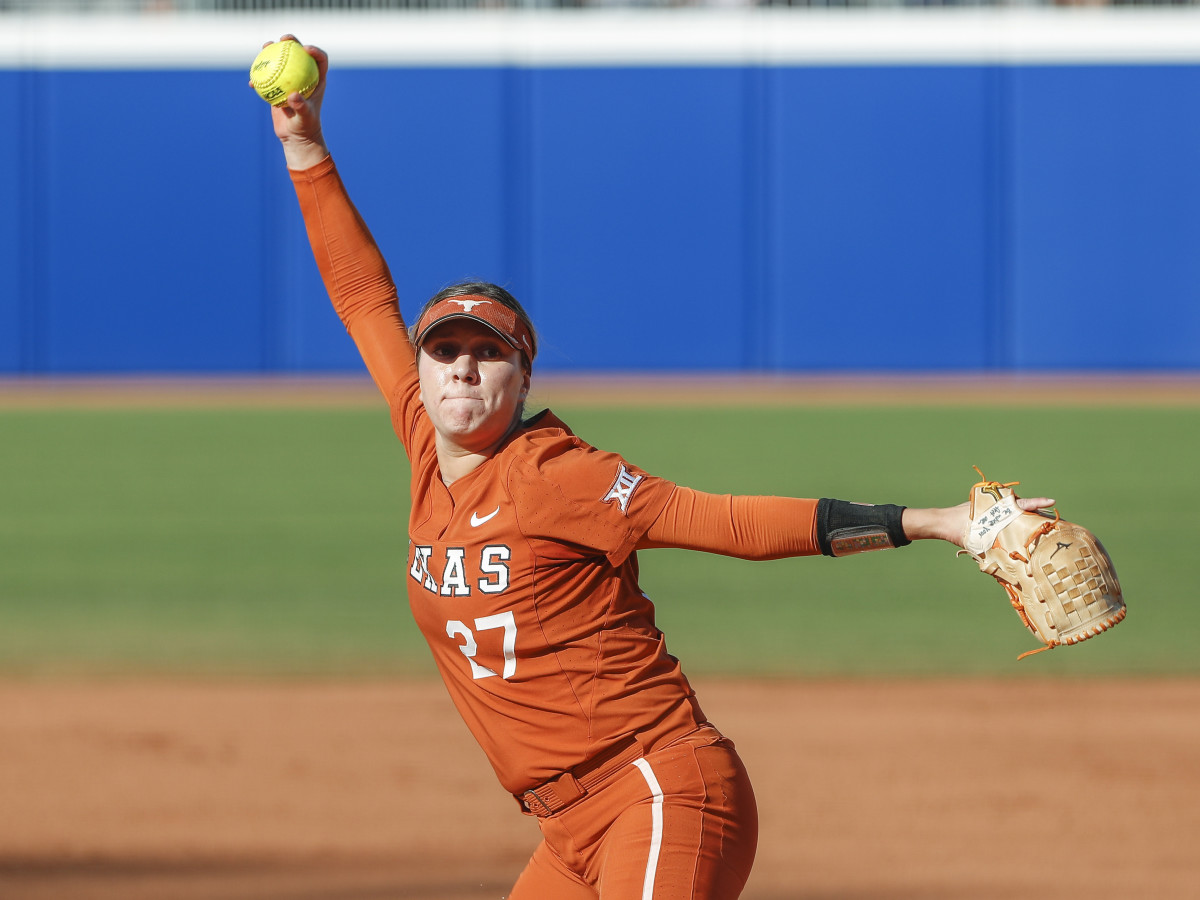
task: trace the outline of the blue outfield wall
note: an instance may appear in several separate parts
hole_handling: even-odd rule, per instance
[[[1189,64],[1024,65],[996,64],[357,67],[334,70],[325,105],[326,134],[346,181],[389,260],[407,317],[442,284],[472,276],[505,283],[525,301],[542,333],[544,369],[738,370],[753,371],[1192,369],[1200,367],[1200,66]],[[358,372],[361,363],[323,296],[265,105],[247,89],[243,70],[0,69],[0,118],[17,125],[0,145],[0,373]]]

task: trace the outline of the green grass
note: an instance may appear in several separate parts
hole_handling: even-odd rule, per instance
[[[152,671],[262,673],[403,668],[420,644],[408,621],[400,566],[405,550],[406,462],[384,415],[361,412],[111,412],[0,414],[0,461],[6,474],[0,514],[0,541],[6,559],[0,570],[0,668],[12,671]]]
[[[1200,498],[1191,466],[1200,442],[1200,411],[1189,409],[966,409],[916,407],[877,409],[814,408],[558,410],[584,438],[654,472],[706,491],[814,496],[941,506],[964,500],[978,464],[991,479],[1022,480],[1021,493],[1054,495],[1063,514],[1096,530],[1113,556],[1130,606],[1129,619],[1107,636],[1015,664],[1015,655],[1038,645],[1021,627],[1000,588],[947,545],[927,545],[839,560],[820,558],[754,563],[677,551],[641,553],[643,585],[657,605],[669,646],[691,672],[815,676],[973,674],[1197,674],[1200,607],[1194,600],[1188,515]],[[0,411],[0,673],[21,676],[156,674],[243,676],[431,674],[428,652],[408,617],[404,578],[407,465],[383,410]]]

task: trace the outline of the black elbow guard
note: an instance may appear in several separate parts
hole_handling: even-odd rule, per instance
[[[817,539],[823,555],[838,557],[863,552],[907,545],[912,541],[905,535],[902,524],[903,506],[862,504],[822,498],[817,506]]]

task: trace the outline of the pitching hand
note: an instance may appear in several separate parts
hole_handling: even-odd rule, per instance
[[[282,143],[288,168],[295,170],[308,169],[330,155],[322,134],[320,115],[329,63],[327,54],[319,48],[311,45],[304,45],[306,50],[318,64],[319,80],[316,89],[307,99],[297,92],[290,94],[285,105],[271,108],[272,121],[275,134]],[[299,41],[293,35],[285,34],[279,39]]]

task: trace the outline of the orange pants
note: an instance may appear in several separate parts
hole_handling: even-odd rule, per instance
[[[509,896],[509,900],[691,900],[735,900],[743,889],[755,856],[758,828],[757,809],[750,781],[732,743],[708,725],[635,761],[599,788],[557,814],[538,819],[543,838]]]

